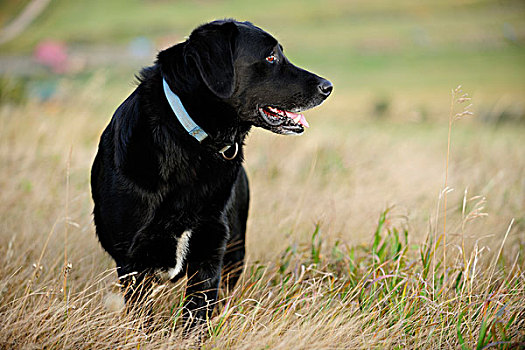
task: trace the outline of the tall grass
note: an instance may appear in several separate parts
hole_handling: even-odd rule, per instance
[[[525,278],[523,268],[523,217],[511,218],[514,209],[501,213],[501,208],[490,206],[490,200],[466,190],[461,198],[450,195],[445,209],[445,196],[452,181],[458,181],[455,170],[462,167],[448,151],[445,187],[425,212],[436,212],[426,219],[426,227],[397,207],[360,213],[368,226],[358,231],[356,215],[342,211],[340,192],[351,197],[350,189],[372,186],[380,187],[393,180],[383,173],[371,178],[369,183],[353,182],[354,176],[342,164],[348,156],[327,143],[325,137],[313,134],[292,142],[310,158],[304,164],[300,155],[284,168],[268,159],[280,148],[267,146],[282,139],[251,138],[248,161],[255,193],[248,234],[248,262],[241,280],[231,293],[222,292],[215,313],[200,332],[183,337],[181,314],[184,297],[184,281],[171,285],[157,285],[151,298],[144,301],[155,310],[150,320],[140,305],[134,310],[123,311],[112,261],[103,252],[95,238],[91,221],[88,174],[98,135],[107,117],[99,76],[79,92],[68,86],[60,99],[44,103],[30,102],[22,106],[1,106],[0,146],[2,199],[0,206],[1,229],[0,236],[0,348],[117,348],[121,349],[154,348],[317,349],[350,348],[409,348],[516,349],[525,346]],[[471,184],[473,189],[492,194],[493,200],[521,211],[523,207],[519,178],[524,164],[515,158],[519,166],[508,178],[517,180],[509,183],[495,182],[502,191],[484,191],[486,183],[478,178]],[[373,157],[398,178],[393,168],[376,156],[376,150],[363,148],[363,153],[351,163],[360,164]],[[385,152],[392,147],[402,146],[406,136],[401,135],[394,145],[377,138],[369,142]],[[364,204],[370,199],[363,195],[354,195],[351,200]],[[460,151],[466,142],[459,139],[453,151]],[[504,224],[505,228],[486,217],[487,212]],[[307,207],[312,207],[324,215],[313,216]],[[408,189],[416,190],[411,179],[406,179]],[[448,146],[454,140],[450,123]],[[276,243],[261,245],[268,236]],[[290,188],[302,190],[295,197]],[[318,145],[308,149],[306,142]],[[273,203],[282,199],[282,206]],[[494,159],[504,157],[498,152]],[[417,199],[422,206],[428,202]]]

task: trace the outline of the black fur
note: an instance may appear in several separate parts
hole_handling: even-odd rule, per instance
[[[292,65],[282,53],[282,48],[272,36],[248,22],[224,20],[209,23],[196,28],[187,40],[159,53],[156,63],[140,72],[138,88],[119,106],[102,135],[92,170],[91,179],[96,231],[102,246],[114,259],[123,282],[130,282],[129,274],[136,273],[133,278],[138,282],[154,279],[158,271],[165,271],[175,266],[178,241],[184,231],[191,230],[192,234],[182,270],[173,280],[188,275],[186,318],[192,317],[192,324],[198,323],[210,315],[224,268],[238,267],[229,276],[229,286],[234,285],[239,276],[244,257],[244,244],[249,198],[248,180],[242,165],[244,140],[252,126],[259,126],[280,134],[301,134],[303,127],[290,121],[274,121],[266,119],[259,108],[270,106],[296,112],[318,105],[330,94],[332,87],[328,81]],[[179,96],[190,116],[209,136],[201,144],[185,131],[170,108],[163,91],[162,78],[166,79],[172,91]],[[223,146],[239,144],[239,154],[232,160],[225,159],[219,152]],[[128,299],[132,299],[132,286],[126,284]],[[274,62],[265,59],[273,53]],[[227,244],[236,248],[227,250]],[[226,153],[231,157],[233,150]]]

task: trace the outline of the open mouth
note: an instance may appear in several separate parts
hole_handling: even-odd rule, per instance
[[[309,124],[303,115],[280,109],[275,107],[270,106],[267,106],[259,108],[259,112],[261,116],[264,120],[270,126],[274,128],[282,129],[283,133],[288,133],[299,134],[303,132],[305,127],[308,128]]]

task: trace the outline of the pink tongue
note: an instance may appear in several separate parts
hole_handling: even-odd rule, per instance
[[[309,124],[305,118],[304,115],[291,112],[287,111],[284,111],[288,117],[295,121],[295,122],[300,124],[307,128],[309,127]]]

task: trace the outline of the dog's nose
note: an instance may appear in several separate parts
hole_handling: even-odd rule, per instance
[[[333,86],[331,82],[327,80],[323,79],[318,86],[318,88],[322,95],[326,98],[330,95],[333,89]]]

